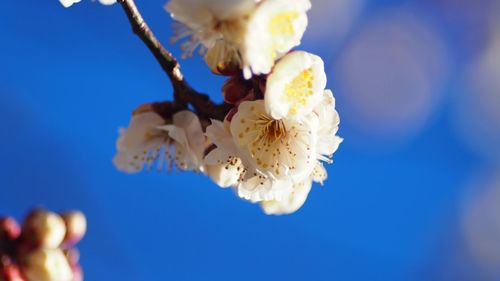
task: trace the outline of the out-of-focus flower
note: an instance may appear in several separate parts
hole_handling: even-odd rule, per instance
[[[17,265],[2,261],[0,263],[0,280],[3,281],[25,281],[27,280],[23,277],[19,268]]]
[[[23,239],[30,242],[35,246],[50,249],[57,249],[61,244],[66,234],[66,227],[62,218],[57,214],[52,212],[39,209],[36,209],[29,214],[23,224]]]
[[[0,218],[0,240],[7,238],[8,239],[12,241],[13,240],[17,239],[20,235],[21,233],[21,229],[18,223],[11,217],[6,217],[4,218]]]
[[[329,49],[333,49],[335,50],[344,42],[345,38],[352,30],[356,25],[360,19],[366,5],[367,0],[312,0],[313,5],[311,9],[308,13],[309,22],[307,32],[304,36],[304,40],[317,43],[327,44]]]
[[[299,45],[307,26],[308,20],[306,13],[311,7],[310,0],[264,0],[251,15],[246,28],[246,34],[244,38],[243,48],[241,50],[244,75],[247,79],[251,77],[251,74],[266,74],[270,72],[274,64],[275,60],[288,52],[294,47]]]
[[[39,249],[28,254],[26,258],[23,270],[24,275],[30,280],[37,281],[73,281],[73,273],[66,257],[60,249]]]
[[[41,209],[35,209],[28,214],[22,225],[22,230],[13,218],[0,218],[0,281],[82,281],[83,275],[79,262],[79,251],[73,247],[83,236],[86,226],[86,220],[83,214],[77,211],[69,212],[60,215]],[[67,234],[64,241],[61,239]]]
[[[288,54],[281,59],[276,65],[267,80],[265,95],[265,99],[266,111],[275,119],[289,118],[294,119],[300,118],[308,115],[322,99],[323,93],[326,86],[326,75],[324,69],[324,64],[321,58],[315,55],[301,51],[296,51]]]
[[[475,177],[471,182],[464,202],[462,218],[464,237],[468,248],[474,259],[484,272],[490,276],[489,280],[497,280],[500,276],[500,174],[498,170],[493,172],[484,172],[480,175]]]
[[[254,74],[266,74],[270,72],[276,60],[299,44],[307,25],[307,17],[306,12],[311,8],[310,0],[297,0],[293,1],[283,0],[240,0],[236,1],[222,0],[209,1],[205,0],[172,0],[164,7],[178,23],[173,41],[189,37],[180,47],[184,52],[184,57],[191,55],[197,47],[201,47],[201,53],[205,54],[206,49],[205,61],[214,72],[224,74],[227,70],[243,69],[245,78],[249,79]]]
[[[404,10],[390,10],[365,23],[343,48],[342,52],[332,69],[335,73],[334,79],[338,93],[343,93],[343,105],[349,121],[354,123],[354,128],[374,139],[371,143],[379,149],[384,145],[395,147],[394,143],[405,141],[414,136],[423,128],[443,99],[443,87],[450,69],[449,53],[441,35],[437,33],[435,28],[424,20]],[[377,142],[379,138],[383,142]]]
[[[81,2],[81,0],[59,0],[62,5],[66,8],[71,7],[73,4]],[[111,5],[117,2],[115,1],[117,0],[99,0],[100,3],[104,5]]]
[[[67,8],[71,6],[76,3],[80,2],[82,0],[59,0],[62,5],[66,8]]]
[[[130,123],[128,129],[121,129],[119,138],[117,142],[117,154],[113,160],[116,167],[123,171],[131,173],[139,172],[146,163],[150,169],[154,162],[158,161],[158,169],[162,170],[165,162],[171,166],[174,160],[178,168],[185,170],[192,170],[199,171],[202,167],[201,160],[203,155],[204,145],[204,137],[200,122],[197,116],[193,113],[189,111],[182,111],[174,114],[170,124],[155,112],[150,111],[148,112],[142,112],[133,115]],[[175,151],[175,156],[172,155],[172,147]]]
[[[487,160],[496,163],[500,163],[500,151],[499,147],[500,139],[500,81],[499,77],[500,69],[500,24],[499,28],[491,34],[491,40],[488,46],[469,66],[464,76],[464,90],[459,96],[456,109],[456,118],[453,119],[460,135],[471,150]]]
[[[116,3],[118,1],[114,0],[99,0],[100,3],[104,5],[112,5]]]
[[[66,235],[63,243],[65,247],[73,246],[81,240],[85,234],[87,229],[87,222],[85,217],[82,212],[76,211],[72,211],[70,212],[66,212],[61,215],[65,223],[66,227]]]
[[[185,56],[191,55],[196,48],[200,47],[208,49],[213,48],[220,39],[224,45],[219,45],[217,51],[222,54],[213,54],[213,58],[228,58],[236,46],[233,46],[233,41],[239,41],[238,37],[241,36],[242,24],[241,19],[247,16],[255,7],[257,0],[172,0],[165,5],[165,9],[171,14],[172,18],[176,20],[180,24],[176,26],[176,34],[172,41],[176,41],[186,37],[188,39],[181,46]],[[222,35],[227,33],[227,36]]]

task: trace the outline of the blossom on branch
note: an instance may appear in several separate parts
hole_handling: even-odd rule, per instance
[[[292,50],[300,44],[308,23],[307,13],[311,6],[310,0],[170,0],[164,7],[175,21],[174,41],[185,40],[180,44],[185,56],[191,56],[197,48],[212,72],[228,77],[220,91],[225,103],[215,104],[209,97],[194,90],[186,81],[174,56],[163,47],[140,14],[133,0],[118,0],[132,25],[133,30],[153,54],[171,81],[173,90],[173,100],[144,105],[134,111],[128,129],[121,129],[113,162],[120,171],[135,173],[154,166],[159,170],[170,170],[175,166],[182,170],[202,172],[223,188],[232,188],[238,197],[260,205],[266,214],[288,214],[297,211],[305,202],[314,182],[322,184],[328,179],[325,165],[333,162],[332,158],[343,139],[337,136],[340,121],[332,91],[326,89],[327,81],[323,61],[319,56],[303,51]],[[78,0],[60,0],[66,7]]]
[[[186,38],[185,42],[181,44],[181,48],[184,52],[184,56],[190,56],[199,47],[209,67],[216,73],[224,74],[236,68],[242,69],[246,80],[253,75],[266,74],[270,72],[276,59],[278,59],[300,43],[308,22],[306,12],[311,8],[310,0],[186,0],[172,0],[164,7],[177,22],[176,29],[176,34],[173,39],[174,42]]]
[[[201,171],[205,139],[199,119],[193,112],[185,110],[173,114],[171,120],[166,120],[161,116],[153,111],[139,112],[133,115],[128,128],[126,129],[120,129],[120,136],[117,142],[117,153],[113,160],[116,167],[124,172],[133,173],[141,171],[145,164],[149,170],[156,164],[156,168],[160,171],[166,169],[171,170],[174,165],[181,170],[188,170]]]

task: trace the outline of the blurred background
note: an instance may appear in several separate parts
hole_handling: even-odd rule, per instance
[[[500,0],[313,0],[313,9],[309,12],[310,26],[300,48],[321,55],[325,60],[329,79],[328,86],[334,90],[341,119],[340,134],[345,140],[329,168],[329,179],[324,187],[315,186],[303,208],[294,215],[281,217],[265,216],[258,207],[237,199],[231,191],[219,189],[204,176],[174,172],[171,176],[154,172],[129,175],[118,172],[111,163],[119,127],[128,125],[131,111],[139,104],[172,98],[168,80],[146,48],[132,33],[121,8],[84,0],[70,9],[64,9],[57,0],[6,1],[0,2],[0,212],[21,218],[30,207],[42,205],[54,210],[81,209],[88,215],[89,232],[80,246],[86,280],[319,280],[500,281]],[[219,90],[223,80],[212,75],[198,56],[181,62],[184,74],[194,86],[220,100]],[[137,0],[137,4],[157,36],[167,45],[172,32],[170,16],[162,9],[165,0]],[[178,46],[169,46],[176,55],[180,54]]]

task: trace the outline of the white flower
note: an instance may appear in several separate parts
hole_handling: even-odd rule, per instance
[[[323,62],[320,57],[303,51],[294,51],[283,57],[276,65],[267,80],[265,96],[266,111],[275,119],[290,118],[295,119],[309,115],[322,99],[324,90],[326,86],[326,76]]]
[[[73,273],[66,257],[60,249],[38,249],[28,254],[25,261],[25,267],[23,267],[23,273],[29,280],[38,281],[73,281]]]
[[[224,44],[232,45],[233,39],[241,36],[241,18],[253,10],[257,0],[172,0],[165,5],[165,8],[180,25],[176,25],[176,36],[173,37],[174,42],[183,38],[188,38],[186,42],[181,46],[184,52],[184,56],[188,56],[192,54],[195,49],[200,46],[204,48],[209,49],[215,46],[217,41],[224,39]],[[223,47],[223,49],[231,50],[230,47]],[[214,54],[215,58],[220,56]]]
[[[261,207],[266,214],[271,215],[275,215],[290,214],[295,212],[303,206],[312,187],[312,183],[311,179],[307,179],[298,183],[293,186],[293,190],[290,192],[280,200],[263,201],[260,203]]]
[[[62,5],[66,8],[67,8],[71,6],[76,3],[80,2],[82,0],[59,0]]]
[[[59,0],[62,5],[66,8],[67,8],[71,6],[76,3],[81,2],[81,0]],[[99,0],[100,3],[104,5],[111,5],[117,2],[116,1],[116,0]]]
[[[236,145],[248,159],[252,159],[252,164],[263,174],[273,178],[292,177],[295,181],[299,181],[310,174],[315,163],[313,157],[316,153],[315,149],[317,140],[318,120],[317,116],[312,113],[300,120],[285,119],[275,120],[266,112],[263,100],[242,102],[238,107],[238,111],[234,116],[231,122],[231,134]]]
[[[207,173],[219,186],[224,187],[231,186],[235,188],[239,197],[255,202],[277,198],[281,198],[291,190],[292,183],[290,178],[280,179],[271,178],[259,170],[254,159],[250,157],[236,145],[228,123],[224,123],[216,120],[212,120],[212,124],[207,129],[207,137],[214,143],[215,148],[209,152],[205,158],[205,162]],[[214,171],[208,170],[210,166],[214,166],[218,169]],[[216,173],[223,172],[219,175]]]
[[[340,120],[339,115],[335,108],[335,100],[331,91],[332,90],[325,90],[322,96],[322,100],[316,107],[314,110],[320,120],[318,132],[318,141],[316,150],[318,154],[317,158],[328,163],[332,163],[330,159],[337,150],[343,139],[337,136]]]
[[[177,167],[183,170],[193,170],[197,171],[202,169],[202,159],[204,148],[204,138],[201,125],[197,116],[193,113],[189,111],[182,111],[174,114],[172,124],[166,124],[166,121],[156,113],[150,111],[133,115],[132,119],[129,125],[128,129],[121,129],[119,138],[117,142],[117,153],[113,161],[116,167],[122,171],[131,173],[140,172],[146,163],[150,169],[154,162],[158,162],[158,170],[163,170],[165,162],[171,169],[174,161]]]
[[[114,0],[99,0],[100,3],[104,5],[112,5],[116,3],[118,1]]]
[[[311,8],[311,4],[309,0],[264,0],[251,15],[247,24],[242,49],[241,47],[244,75],[248,80],[252,74],[266,74],[270,72],[276,60],[299,44],[308,24],[308,20],[306,12]]]
[[[216,120],[212,120],[212,124],[206,128],[206,136],[212,141],[215,146],[206,156],[204,160],[206,173],[215,183],[221,187],[229,187],[237,185],[241,181],[243,176],[246,171],[243,163],[241,159],[237,148],[234,143],[227,123]]]

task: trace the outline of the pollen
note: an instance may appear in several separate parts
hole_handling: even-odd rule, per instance
[[[313,95],[313,90],[312,90],[314,78],[312,71],[313,70],[309,68],[301,72],[289,83],[285,87],[285,95],[289,103],[291,104],[290,111],[291,114],[296,114],[299,108],[305,106],[309,97]]]
[[[268,28],[272,35],[276,36],[283,35],[293,36],[295,33],[294,22],[299,16],[298,12],[292,11],[289,11],[280,13],[271,18]]]

